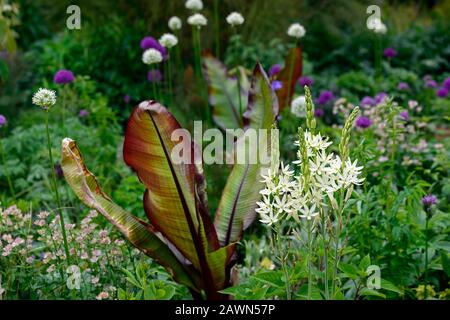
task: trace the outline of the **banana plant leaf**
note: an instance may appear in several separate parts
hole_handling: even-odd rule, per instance
[[[249,86],[249,82],[245,73],[242,68],[237,68],[237,72],[239,73],[240,81],[235,78],[230,77],[224,64],[209,54],[205,54],[202,60],[203,66],[203,72],[208,85],[209,102],[212,107],[212,117],[217,126],[223,130],[242,128],[243,124],[242,114],[247,107],[247,101]],[[241,95],[240,100],[238,92]],[[240,89],[237,88],[240,84]]]
[[[74,140],[67,138],[62,141],[62,167],[64,174],[66,180],[80,200],[89,207],[96,210],[100,213],[108,220],[136,247],[165,267],[178,283],[183,284],[196,291],[201,287],[201,280],[198,273],[188,265],[181,263],[174,253],[169,248],[164,238],[158,235],[157,231],[152,226],[126,211],[114,203],[102,190],[95,176],[89,171],[84,163],[83,158]]]
[[[280,113],[286,106],[290,106],[295,87],[297,80],[301,77],[302,73],[302,51],[300,47],[295,47],[290,50],[285,60],[284,67],[279,73],[275,75],[274,80],[280,81],[282,84],[282,88],[276,91],[280,109]]]
[[[261,198],[259,192],[262,188],[262,184],[260,175],[263,165],[258,158],[257,163],[253,164],[247,162],[243,164],[236,162],[228,179],[215,216],[215,224],[221,245],[226,245],[240,240],[243,231],[251,224],[255,217],[256,202]],[[244,115],[245,123],[247,129],[265,129],[269,130],[274,122],[278,111],[277,99],[271,87],[269,79],[260,64],[257,64],[254,70],[252,80],[248,101],[248,107]],[[258,149],[269,150],[269,141],[258,141]],[[252,150],[249,146],[249,141],[244,137],[240,137],[245,140],[243,145],[247,151]]]
[[[226,269],[235,248],[234,243],[228,246],[220,247],[215,228],[209,216],[207,205],[203,169],[194,155],[199,153],[198,147],[193,143],[188,135],[182,135],[181,141],[172,141],[172,134],[182,127],[165,107],[154,101],[143,101],[133,112],[129,119],[125,135],[124,150],[124,160],[136,173],[147,189],[144,196],[144,208],[149,219],[153,226],[160,232],[201,272],[205,285],[205,289],[210,295],[226,286],[228,280]],[[175,161],[174,153],[181,143],[185,152],[189,153],[183,162]]]

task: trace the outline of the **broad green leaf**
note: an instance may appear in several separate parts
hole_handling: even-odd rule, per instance
[[[450,277],[450,261],[448,257],[447,253],[443,252],[441,252],[441,258],[443,270],[444,270],[448,277]]]
[[[362,296],[373,296],[385,299],[386,297],[386,295],[385,295],[380,292],[379,291],[367,288],[362,288],[360,294]]]
[[[244,135],[236,142],[235,164],[225,186],[215,217],[215,224],[220,243],[223,245],[239,241],[243,231],[252,223],[255,217],[256,202],[261,198],[259,192],[263,187],[260,174],[263,167],[261,160],[257,154],[255,163],[250,163],[248,156],[255,156],[255,153],[264,154],[269,150],[269,139],[258,139],[258,142],[253,142]],[[275,95],[271,89],[269,81],[261,66],[258,63],[255,68],[250,91],[248,108],[245,113],[246,117],[246,127],[253,129],[270,129],[278,111]],[[238,156],[239,152],[245,155],[245,161],[239,161]]]
[[[275,76],[275,80],[282,82],[282,88],[276,91],[278,97],[280,112],[287,106],[290,106],[291,101],[294,91],[297,80],[299,79],[302,73],[302,52],[301,48],[298,47],[290,49],[290,50],[285,60],[284,68]]]
[[[167,238],[185,257],[191,261],[196,269],[200,270],[201,259],[205,260],[204,254],[210,248],[205,234],[211,235],[211,243],[214,243],[214,228],[208,219],[204,220],[197,214],[197,201],[200,202],[195,193],[195,177],[194,154],[191,141],[187,135],[182,137],[182,143],[171,139],[173,131],[182,129],[175,118],[159,103],[152,101],[147,101],[141,103],[133,112],[129,119],[126,132],[123,152],[125,162],[134,170],[147,189],[144,196],[144,208],[153,226]],[[183,152],[190,152],[186,159],[178,159],[187,163],[178,163],[171,153],[177,144],[185,148]],[[216,240],[213,249],[218,249],[218,244]],[[203,232],[206,224],[208,232]]]
[[[8,65],[4,61],[0,59],[0,80],[5,81],[7,81],[9,77],[9,70]]]
[[[127,164],[136,171],[138,176],[147,189],[144,195],[144,208],[153,226],[160,232],[193,264],[194,268],[200,272],[207,294],[213,294],[227,285],[228,281],[227,265],[235,249],[234,243],[220,248],[216,232],[209,215],[205,190],[205,179],[203,175],[203,170],[200,164],[194,164],[195,160],[194,154],[199,154],[198,147],[191,141],[189,133],[182,129],[174,117],[161,105],[154,101],[143,101],[133,112],[128,122],[124,145],[124,159]],[[180,141],[173,139],[173,134],[182,133],[179,137]],[[176,159],[180,155],[186,155],[186,157]]]
[[[399,295],[403,295],[403,293],[404,293],[402,289],[400,289],[390,282],[384,279],[381,279],[381,287],[382,289],[398,293]]]
[[[276,271],[261,272],[251,277],[260,282],[274,286],[278,288],[282,288],[286,285],[283,279],[284,275],[278,270]]]
[[[103,192],[94,175],[89,171],[85,165],[81,154],[74,140],[67,138],[62,141],[62,167],[64,174],[66,180],[79,199],[89,207],[96,210],[100,213],[110,222],[136,247],[165,267],[169,272],[179,282],[197,290],[199,281],[194,271],[181,263],[175,255],[158,235],[152,226],[127,212],[117,205]]]
[[[238,83],[237,79],[229,77],[226,67],[217,59],[210,55],[205,55],[202,60],[203,64],[203,71],[205,78],[208,83],[209,102],[212,107],[212,117],[216,124],[223,130],[241,128],[243,123],[242,120],[242,114],[247,107],[248,81],[245,77],[245,73],[240,72],[240,91],[238,88]],[[239,93],[241,96],[239,101]]]
[[[352,264],[340,263],[339,266],[339,268],[345,275],[346,276],[351,279],[356,279],[358,276],[358,269],[354,266]]]

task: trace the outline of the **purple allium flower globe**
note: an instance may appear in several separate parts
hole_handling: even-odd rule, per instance
[[[443,98],[447,97],[449,93],[449,89],[445,88],[446,87],[442,87],[440,88],[436,91],[436,95],[441,98]]]
[[[379,92],[375,97],[375,103],[378,104],[385,101],[385,99],[389,96],[384,92]]]
[[[366,96],[361,100],[360,105],[363,106],[374,106],[376,103],[375,99],[369,96]]]
[[[163,77],[161,71],[157,69],[153,70],[150,70],[147,77],[148,81],[153,83],[154,82],[156,83],[161,82]]]
[[[314,81],[311,77],[305,76],[303,76],[299,78],[298,82],[301,87],[304,87],[305,85],[309,87],[311,87],[313,85]]]
[[[79,116],[80,118],[84,118],[88,116],[89,116],[89,112],[85,109],[81,109],[79,112]]]
[[[6,125],[7,124],[7,120],[5,116],[0,114],[0,128]]]
[[[148,36],[142,39],[140,43],[140,46],[142,50],[146,50],[151,48],[155,49],[159,51],[163,57],[163,60],[167,60],[168,56],[167,51],[167,49],[158,42],[155,38]]]
[[[270,67],[269,72],[269,76],[272,77],[279,73],[281,71],[282,67],[280,64],[274,64],[274,65]]]
[[[405,82],[400,82],[398,85],[398,90],[408,90],[409,88],[409,84]]]
[[[371,126],[372,124],[372,122],[368,117],[364,116],[359,116],[356,120],[356,126],[360,128],[365,129]]]
[[[124,98],[123,97],[125,103],[128,104],[130,101],[130,96],[129,95],[125,95]]]
[[[429,79],[425,81],[425,87],[428,88],[436,88],[438,86],[436,81],[432,79]]]
[[[325,113],[323,109],[321,108],[317,108],[316,110],[315,108],[314,115],[315,117],[319,118],[323,117]]]
[[[430,194],[425,196],[422,198],[422,204],[426,207],[431,207],[431,206],[436,204],[437,202],[437,197],[434,195]]]
[[[447,78],[443,81],[442,86],[447,89],[450,90],[450,77]]]
[[[72,71],[64,69],[60,69],[62,70],[57,71],[54,76],[54,83],[59,84],[65,84],[72,83],[75,79],[75,77]]]
[[[272,81],[271,86],[273,88],[271,89],[275,91],[280,90],[283,86],[282,82],[280,81],[274,80],[276,81]]]
[[[328,90],[323,90],[325,91],[321,91],[321,92],[318,99],[317,98],[317,103],[322,105],[327,103],[334,99],[334,96],[332,92]]]
[[[399,115],[400,115],[401,118],[405,121],[409,121],[410,116],[409,115],[408,111],[401,111]]]
[[[385,49],[383,55],[384,53],[384,56],[388,58],[392,58],[396,56],[398,54],[396,50],[393,48],[389,47]]]

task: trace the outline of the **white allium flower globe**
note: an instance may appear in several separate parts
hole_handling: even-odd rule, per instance
[[[297,23],[293,23],[288,29],[287,34],[290,36],[298,39],[304,36],[306,32],[304,27],[301,24]]]
[[[199,28],[200,28],[207,25],[207,20],[202,14],[196,13],[188,18],[187,22],[191,25],[196,26]]]
[[[380,20],[382,19],[374,19],[372,23],[372,27],[374,32],[380,34],[385,34],[387,32],[387,28],[385,24]]]
[[[39,88],[39,90],[33,95],[32,99],[32,103],[43,108],[44,109],[48,109],[56,103],[56,94],[54,90],[51,90],[43,88]]]
[[[227,23],[231,25],[232,26],[236,26],[241,25],[243,24],[245,20],[241,14],[237,12],[231,12],[226,18]]]
[[[291,104],[291,112],[296,116],[300,118],[302,118],[306,116],[306,99],[304,95],[303,95],[294,99]]]
[[[168,24],[169,28],[174,31],[177,30],[181,29],[182,25],[182,23],[181,19],[176,16],[174,16],[169,19]]]
[[[151,48],[149,49],[148,49],[143,53],[142,60],[144,63],[149,65],[159,63],[163,61],[163,57],[161,53],[158,50]]]
[[[178,44],[178,40],[176,36],[172,34],[166,33],[167,34],[163,34],[159,40],[159,43],[163,46],[170,49]]]
[[[187,0],[185,4],[185,7],[188,9],[192,10],[199,11],[203,9],[203,4],[201,0]]]

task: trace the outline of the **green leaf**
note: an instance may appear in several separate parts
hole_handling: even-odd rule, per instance
[[[8,65],[4,61],[0,59],[0,79],[4,81],[7,81],[9,77],[9,70]]]
[[[223,245],[239,241],[243,231],[252,223],[255,217],[256,202],[260,200],[261,196],[259,192],[263,187],[260,176],[263,166],[259,158],[253,164],[248,161],[250,153],[254,152],[256,145],[256,150],[260,155],[269,150],[269,139],[264,139],[262,134],[257,142],[252,142],[244,135],[237,140],[237,153],[246,154],[245,163],[241,163],[237,158],[235,153],[235,164],[225,186],[215,217],[215,225],[220,243]],[[248,109],[245,113],[246,124],[246,128],[259,129],[270,129],[275,119],[278,109],[275,96],[271,89],[269,81],[262,68],[258,63],[255,68],[250,92]]]
[[[85,165],[81,154],[74,140],[67,138],[62,141],[62,167],[64,174],[66,180],[79,199],[89,207],[96,210],[100,213],[110,222],[136,247],[165,267],[174,278],[177,281],[195,290],[199,287],[199,279],[194,270],[181,263],[165,243],[156,235],[153,227],[147,223],[127,212],[117,205],[103,192],[94,175],[89,171]]]
[[[393,284],[387,280],[383,279],[381,279],[381,287],[382,289],[398,293],[399,295],[403,295],[404,293],[402,289],[400,289]]]
[[[379,297],[385,299],[386,297],[386,295],[385,295],[380,292],[379,291],[367,288],[362,288],[360,294],[362,296],[374,296]]]
[[[208,84],[209,102],[212,107],[212,117],[216,124],[223,130],[241,128],[243,123],[242,120],[242,112],[247,108],[248,82],[245,73],[240,72],[241,82],[240,80],[241,88],[242,89],[238,90],[238,83],[237,79],[229,78],[226,67],[219,60],[210,55],[205,55],[202,60],[203,66],[203,72]],[[241,96],[239,103],[239,91]]]
[[[268,271],[270,272],[265,272],[259,273],[251,277],[254,279],[260,282],[279,288],[284,288],[285,284],[283,280],[283,274],[279,271]]]
[[[353,280],[358,278],[358,269],[354,266],[350,264],[343,263],[339,263],[339,268],[348,278],[353,279]]]
[[[367,268],[370,264],[371,262],[370,255],[366,255],[361,261],[359,267],[364,273],[366,272]]]
[[[443,269],[447,275],[449,278],[450,276],[450,261],[448,257],[447,253],[443,252],[441,252],[441,258]]]

